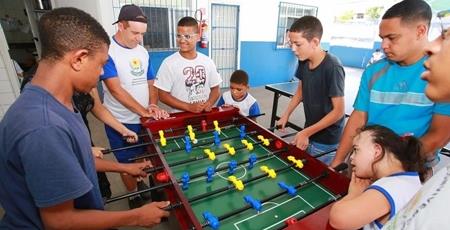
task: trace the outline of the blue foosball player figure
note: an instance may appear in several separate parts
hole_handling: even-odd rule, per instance
[[[256,163],[257,159],[256,155],[255,154],[251,154],[249,157],[248,163],[249,163],[248,167],[246,168],[251,169],[253,168],[255,163]]]
[[[207,182],[209,183],[212,182],[213,176],[215,173],[214,167],[210,166],[208,167],[207,168],[206,174],[207,178]]]
[[[240,139],[244,139],[246,135],[245,128],[244,124],[243,126],[242,124],[240,127]]]
[[[249,204],[253,209],[257,210],[257,212],[260,212],[262,208],[262,205],[260,201],[256,199],[255,199],[251,196],[249,195],[248,195],[244,196],[244,198],[245,202]]]
[[[188,189],[189,185],[190,178],[188,173],[186,171],[184,174],[183,172],[181,179],[182,185],[182,189],[184,190]]]
[[[214,137],[214,142],[216,146],[220,146],[221,141],[219,137],[219,133],[218,131],[214,131],[213,133]]]
[[[235,160],[231,160],[233,161],[230,161],[228,165],[229,165],[228,175],[229,174],[234,174],[234,173],[236,170],[237,166],[237,162]]]
[[[215,230],[219,228],[220,224],[218,218],[213,215],[212,213],[208,212],[203,212],[202,214],[204,218],[211,228]]]
[[[192,146],[191,141],[189,137],[190,136],[185,136],[185,149],[187,153],[190,153],[192,150]]]

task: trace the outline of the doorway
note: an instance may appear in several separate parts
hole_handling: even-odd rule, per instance
[[[211,4],[211,57],[216,65],[218,71],[221,76],[223,81],[221,85],[222,88],[229,86],[229,80],[231,75],[237,68],[238,38],[239,7],[240,6],[233,5]]]
[[[8,48],[8,53],[14,64],[16,72],[20,79],[24,75],[35,65],[40,53],[40,46],[37,25],[39,17],[52,8],[49,0],[38,0],[34,1],[26,0],[18,1],[0,0],[0,22],[5,35]]]

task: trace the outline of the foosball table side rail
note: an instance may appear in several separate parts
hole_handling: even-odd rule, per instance
[[[153,167],[163,166],[164,170],[169,176],[171,185],[166,187],[162,189],[167,200],[170,201],[171,205],[180,204],[177,208],[173,209],[172,212],[175,216],[178,222],[180,228],[185,230],[192,229],[201,229],[201,225],[198,221],[186,198],[183,194],[179,185],[178,184],[177,179],[172,173],[158,145],[152,145],[147,148],[154,148],[159,157],[152,157],[151,160]],[[153,143],[156,143],[154,136],[150,135],[150,138]],[[156,179],[154,179],[155,183],[158,183]]]

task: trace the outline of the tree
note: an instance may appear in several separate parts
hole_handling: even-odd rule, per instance
[[[347,11],[346,11],[339,16],[337,17],[338,21],[342,22],[346,22],[353,19],[354,14],[355,14],[353,10],[349,10]]]
[[[367,15],[369,19],[376,20],[380,17],[382,9],[384,8],[382,7],[378,7],[379,6],[375,7],[371,7],[366,10],[366,15]]]

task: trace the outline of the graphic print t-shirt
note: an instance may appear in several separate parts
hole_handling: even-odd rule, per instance
[[[214,63],[210,58],[200,53],[197,53],[197,57],[191,61],[181,56],[178,51],[164,60],[158,72],[155,82],[155,87],[168,92],[177,99],[187,103],[203,102],[208,100],[211,88],[219,85],[222,81]],[[180,110],[173,109],[172,113]]]

